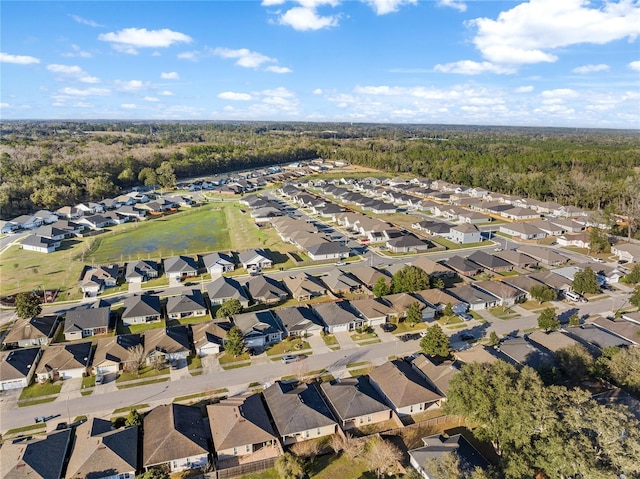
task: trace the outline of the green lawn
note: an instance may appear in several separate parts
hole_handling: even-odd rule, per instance
[[[112,414],[118,414],[124,412],[128,412],[133,410],[137,410],[139,411],[142,409],[151,407],[149,405],[149,404],[144,403],[146,404],[138,404],[130,406],[119,408],[113,411]]]
[[[117,330],[117,334],[121,335],[126,334],[136,334],[141,333],[147,330],[165,328],[166,326],[166,320],[162,319],[158,321],[142,324],[138,324],[126,326],[120,321],[122,320],[118,320]]]
[[[50,398],[38,399],[32,401],[20,402],[18,403],[18,407],[28,407],[32,406],[46,403],[55,401],[57,397],[48,397]]]
[[[282,355],[287,353],[294,352],[302,350],[311,349],[311,347],[309,343],[303,339],[299,338],[295,338],[291,340],[285,340],[275,344],[270,347],[266,351],[267,356],[275,356]]]
[[[191,355],[187,358],[188,368],[190,370],[195,369],[199,369],[202,367],[202,363],[201,358],[197,355]]]
[[[226,353],[221,354],[218,358],[220,365],[226,365],[226,364],[250,360],[250,355],[246,352],[238,356],[234,356]]]
[[[62,387],[61,383],[53,383],[46,382],[43,384],[36,382],[23,389],[18,400],[32,399],[50,395],[59,394]]]
[[[489,312],[494,316],[500,319],[504,320],[513,319],[521,316],[521,315],[508,308],[506,310],[500,306],[489,309]]]
[[[161,370],[159,370],[153,366],[145,366],[137,372],[124,372],[117,378],[116,382],[124,382],[139,379],[150,378],[169,374],[169,368],[165,368]]]
[[[39,424],[34,424],[27,426],[11,429],[6,432],[4,436],[9,436],[25,432],[45,432],[43,431],[37,431],[41,429],[46,429],[46,423],[37,423]]]
[[[453,316],[443,316],[436,321],[441,325],[452,325],[461,323],[464,321],[459,317],[455,315]]]
[[[203,316],[194,317],[190,317],[179,319],[172,319],[168,320],[168,326],[187,325],[191,324],[195,324],[209,321],[212,319],[210,314],[207,314]]]
[[[326,345],[330,347],[335,346],[339,346],[339,343],[335,336],[330,334],[329,334],[322,336],[322,337]]]
[[[395,330],[393,330],[393,334],[400,334],[410,332],[414,332],[423,330],[427,327],[426,323],[422,322],[415,324],[410,323],[406,321],[401,321],[395,326],[397,326]]]
[[[372,339],[376,339],[378,338],[377,334],[373,331],[370,332],[356,333],[350,335],[351,339],[355,341],[368,340]]]
[[[82,389],[89,388],[91,388],[95,386],[95,382],[96,378],[92,375],[88,375],[88,376],[83,377],[82,384]]]
[[[152,379],[154,380],[145,381],[138,383],[129,384],[121,385],[117,386],[118,389],[126,389],[136,387],[146,386],[151,384],[168,381],[171,378],[167,377],[162,377],[164,378]]]
[[[137,223],[129,223],[104,235],[96,237],[91,249],[86,255],[91,262],[125,261],[139,259],[161,258],[183,254],[192,254],[220,250],[228,250],[231,246],[224,209],[206,206],[189,210],[160,218],[151,219]]]
[[[442,237],[435,237],[430,240],[435,243],[439,244],[446,247],[447,249],[454,250],[468,248],[472,248],[480,246],[484,246],[493,243],[487,240],[479,242],[470,243],[464,244],[459,244]]]
[[[533,311],[550,307],[553,307],[553,304],[551,302],[547,302],[539,303],[538,301],[534,300],[529,300],[525,302],[520,304],[520,306],[527,310]]]

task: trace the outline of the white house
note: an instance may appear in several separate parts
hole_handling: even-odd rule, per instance
[[[457,226],[452,227],[449,232],[449,238],[450,240],[460,244],[465,244],[478,242],[482,242],[482,236],[480,231],[476,225],[467,223],[464,223]]]

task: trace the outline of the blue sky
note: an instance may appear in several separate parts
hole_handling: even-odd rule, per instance
[[[579,0],[531,0],[523,2],[442,0],[294,0],[240,1],[48,2],[2,1],[0,57],[1,72],[0,113],[2,119],[120,119],[330,121],[640,128],[640,0],[623,0],[607,2]]]

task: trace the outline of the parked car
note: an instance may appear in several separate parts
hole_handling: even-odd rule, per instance
[[[456,315],[465,321],[468,321],[472,319],[474,317],[467,313],[460,313]]]
[[[400,337],[401,341],[406,342],[412,340],[416,340],[420,338],[420,334],[418,333],[406,333]]]
[[[622,260],[618,260],[617,263],[620,264],[624,264],[628,263],[628,260],[620,259]]]
[[[97,374],[96,377],[95,384],[98,385],[103,383],[104,377],[102,374]]]
[[[381,325],[381,329],[386,332],[391,332],[396,329],[397,326],[395,324],[389,323],[384,323]]]
[[[59,431],[60,430],[65,430],[68,428],[68,424],[65,422],[61,422],[57,424],[55,430]]]
[[[602,259],[597,257],[593,257],[592,260],[598,263],[604,263],[604,259],[603,261]]]
[[[494,251],[499,252],[504,250],[500,247],[496,247],[495,249],[494,247]]]
[[[294,355],[284,355],[286,356],[282,356],[281,361],[282,363],[287,364],[291,362],[295,362],[300,360],[301,358],[300,356]]]
[[[342,266],[346,265],[346,263],[342,261],[338,261],[333,264],[336,266]]]
[[[460,337],[461,340],[466,341],[470,341],[476,339],[474,335],[469,333],[461,333],[459,337]]]

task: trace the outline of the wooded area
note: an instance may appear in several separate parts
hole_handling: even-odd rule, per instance
[[[640,133],[629,130],[590,130],[409,125],[293,123],[242,123],[22,122],[3,122],[0,146],[1,162],[0,212],[5,219],[42,208],[50,209],[82,201],[97,200],[117,194],[121,189],[144,184],[144,168],[157,169],[164,162],[170,162],[178,179],[316,158],[346,161],[387,171],[391,174],[406,173],[450,182],[592,209],[610,208],[619,213],[637,213],[640,187]]]

